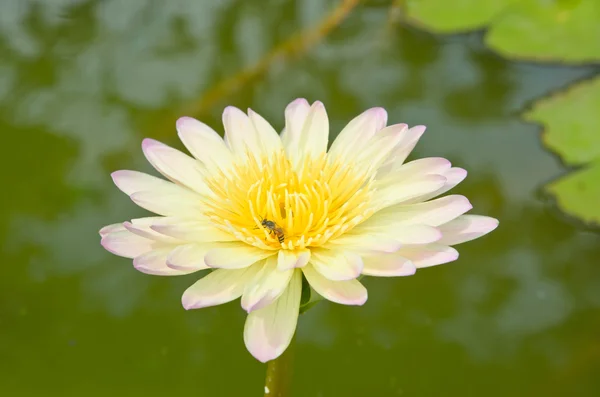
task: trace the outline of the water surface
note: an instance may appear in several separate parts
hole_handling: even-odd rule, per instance
[[[2,137],[0,215],[0,394],[7,396],[249,396],[262,394],[264,367],[243,348],[242,332],[245,316],[238,303],[186,313],[179,297],[196,275],[173,278],[147,276],[134,270],[129,260],[113,256],[100,248],[97,230],[107,224],[145,215],[111,184],[109,173],[117,169],[137,169],[152,172],[140,149],[142,137],[152,137],[179,148],[173,122],[182,115],[197,116],[220,131],[220,114],[225,105],[251,107],[281,129],[285,104],[298,97],[324,101],[335,133],[356,114],[374,105],[388,108],[390,123],[427,124],[428,130],[412,157],[442,156],[471,172],[455,192],[469,196],[476,212],[501,219],[500,227],[491,235],[460,247],[461,257],[456,263],[420,271],[412,278],[366,279],[370,299],[362,309],[323,302],[299,319],[294,396],[595,396],[600,392],[600,236],[563,217],[539,190],[542,185],[568,171],[539,144],[539,127],[521,122],[518,113],[532,100],[593,73],[592,68],[572,68],[507,62],[486,50],[479,34],[438,37],[397,25],[389,27],[385,2],[373,1],[352,11],[348,19],[318,44],[272,61],[258,77],[233,80],[238,90],[214,89],[254,64],[291,35],[319,23],[337,2],[330,1],[212,1],[38,1],[9,0],[0,2],[0,133]]]

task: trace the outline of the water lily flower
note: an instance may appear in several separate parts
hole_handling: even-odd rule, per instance
[[[151,139],[144,139],[142,146],[146,158],[167,180],[139,172],[124,170],[112,173],[115,184],[139,206],[158,215],[107,226],[101,230],[102,245],[113,254],[133,259],[134,268],[142,272],[155,275],[181,275],[214,268],[184,292],[182,302],[186,310],[222,304],[241,297],[241,307],[248,312],[243,340],[251,354],[263,363],[283,354],[292,339],[298,319],[303,279],[323,298],[345,305],[363,305],[367,299],[367,290],[358,279],[361,275],[388,277],[413,275],[417,269],[455,261],[459,254],[453,246],[479,237],[495,229],[499,221],[489,217],[464,214],[473,207],[465,196],[457,195],[434,198],[454,187],[466,177],[466,170],[454,167],[445,158],[427,158],[404,162],[425,130],[425,126],[387,125],[387,112],[381,108],[369,109],[352,120],[339,134],[328,150],[329,122],[323,103],[297,99],[285,109],[285,127],[281,135],[263,118],[250,109],[247,114],[234,107],[227,107],[223,113],[224,139],[208,126],[192,118],[182,117],[176,123],[178,135],[193,157]]]

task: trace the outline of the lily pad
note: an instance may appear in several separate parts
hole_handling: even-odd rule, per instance
[[[437,33],[456,33],[469,31],[484,28],[490,23],[492,19],[515,0],[457,0],[453,1],[445,0],[407,0],[405,3],[405,18],[407,22],[425,30]]]
[[[571,173],[546,186],[546,190],[554,196],[560,209],[570,215],[579,218],[586,223],[590,225],[600,226],[600,161],[590,166]]]
[[[537,122],[544,126],[543,139],[546,146],[558,154],[567,165],[581,165],[600,158],[600,76],[596,78],[578,83],[565,91],[537,101],[530,110],[524,114],[525,120]]]
[[[564,92],[540,100],[523,116],[526,120],[540,123],[544,126],[543,139],[545,145],[558,154],[567,165],[579,166],[586,165],[582,169],[575,171],[556,181],[546,186],[546,190],[556,197],[557,203],[562,210],[571,215],[582,219],[585,223],[600,225],[600,76],[574,85]]]
[[[537,0],[524,0],[516,2],[504,12],[492,24],[485,38],[486,44],[491,48],[506,57],[542,61],[555,61],[569,63],[595,62],[600,60],[600,2],[593,0],[565,0],[559,1]]]

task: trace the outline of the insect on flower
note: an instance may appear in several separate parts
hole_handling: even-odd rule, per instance
[[[283,243],[285,239],[284,230],[273,221],[266,219],[262,219],[261,224],[264,228],[266,228],[269,234],[274,234],[277,238],[279,243]]]

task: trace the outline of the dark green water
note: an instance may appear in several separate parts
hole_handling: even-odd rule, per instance
[[[0,133],[2,137],[0,215],[0,396],[262,396],[264,367],[243,348],[242,331],[245,316],[238,303],[190,312],[183,311],[179,297],[196,276],[173,278],[147,276],[132,269],[131,261],[113,256],[101,248],[97,231],[103,225],[144,215],[112,185],[109,172],[124,168],[150,171],[139,146],[147,135],[177,147],[174,119],[220,81],[256,63],[268,50],[296,32],[317,23],[336,2],[246,1],[150,0],[52,1],[1,0],[0,5]],[[542,185],[568,171],[540,145],[538,127],[519,121],[519,110],[536,98],[592,73],[593,69],[510,63],[485,50],[478,34],[449,37],[434,37],[398,26],[386,31],[386,2],[376,0],[372,6],[356,8],[338,29],[299,57],[277,60],[262,76],[204,106],[201,119],[218,129],[223,106],[252,107],[281,129],[285,104],[300,96],[325,102],[335,131],[361,111],[374,105],[388,108],[390,121],[429,125],[415,156],[444,156],[471,173],[455,192],[469,196],[477,212],[501,219],[500,227],[491,235],[460,247],[461,258],[453,264],[422,270],[412,278],[366,280],[370,299],[362,309],[323,303],[301,316],[297,333],[294,396],[600,396],[600,236],[564,218],[540,192]]]

